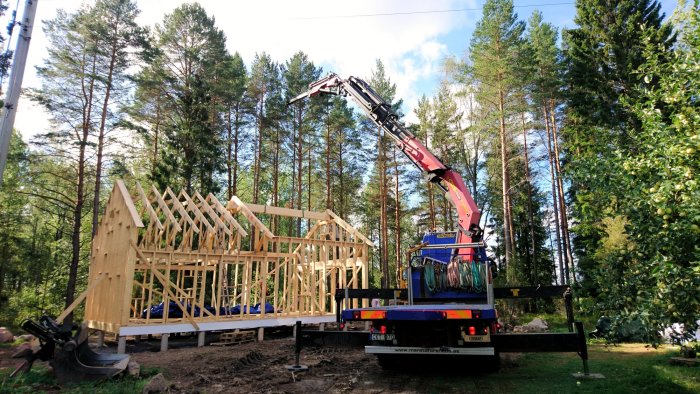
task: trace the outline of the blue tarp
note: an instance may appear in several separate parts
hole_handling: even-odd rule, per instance
[[[248,311],[246,305],[242,306],[243,310],[243,313],[256,314],[261,314],[261,304],[259,303],[250,308],[250,311]],[[236,305],[230,309],[229,314],[241,314],[241,305]],[[265,313],[274,313],[275,311],[273,305],[269,304],[270,303],[265,303]],[[222,314],[225,314],[223,307],[222,309]]]
[[[175,301],[170,301],[168,315],[169,318],[182,318],[183,314],[182,311]],[[150,318],[162,318],[164,311],[164,304],[162,301],[161,303],[150,308]],[[241,305],[237,305],[229,309],[228,307],[220,307],[220,315],[235,315],[241,313]],[[259,303],[250,308],[250,312],[244,304],[243,308],[243,313],[252,314],[261,314],[261,304]],[[265,302],[265,313],[274,313],[275,311],[273,305]],[[206,315],[201,311],[199,307],[195,306],[193,316],[197,317]],[[206,306],[205,309],[211,313],[216,315],[216,308],[212,306]],[[147,316],[148,309],[144,309],[141,316],[142,318],[146,318]],[[186,309],[188,312],[192,310],[192,306],[190,304],[186,304]]]
[[[169,303],[168,318],[179,318],[183,317],[182,311],[178,305],[175,301],[170,301]],[[162,318],[164,311],[164,304],[162,301],[161,303],[150,308],[150,318]],[[194,317],[200,317],[201,312],[199,307],[195,306],[194,309]],[[185,305],[187,312],[192,311],[192,307],[189,303]],[[141,316],[142,318],[146,318],[148,309],[144,309]]]

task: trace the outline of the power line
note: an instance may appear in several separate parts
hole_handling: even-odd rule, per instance
[[[457,12],[467,12],[480,11],[484,8],[463,8],[459,9],[434,10],[418,11],[395,12],[387,13],[363,14],[338,15],[316,16],[292,18],[295,20],[308,20],[331,19],[356,18],[370,17],[389,16],[415,15],[426,14],[454,13]],[[562,2],[558,3],[547,3],[524,5],[514,5],[513,8],[523,8],[542,7],[566,5],[574,5],[574,2]]]

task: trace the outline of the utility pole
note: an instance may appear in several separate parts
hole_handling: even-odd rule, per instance
[[[35,17],[38,0],[26,0],[21,22],[19,24],[21,28],[14,55],[6,97],[4,103],[4,111],[2,115],[0,127],[0,186],[3,182],[3,176],[8,154],[9,146],[13,129],[25,66]]]

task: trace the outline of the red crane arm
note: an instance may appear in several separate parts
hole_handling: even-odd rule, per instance
[[[383,100],[365,81],[355,77],[344,79],[332,73],[326,77],[310,84],[309,90],[290,100],[289,104],[305,98],[323,94],[332,94],[346,96],[350,96],[373,122],[388,133],[402,152],[425,176],[429,181],[441,188],[457,210],[458,218],[459,232],[456,243],[470,243],[481,240],[481,231],[479,227],[480,213],[461,176],[438,158],[409,131],[398,121],[398,117],[391,109],[390,105]],[[469,248],[459,249],[458,253],[471,260],[471,253],[467,253]]]

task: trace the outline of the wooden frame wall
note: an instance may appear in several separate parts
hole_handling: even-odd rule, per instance
[[[176,193],[169,188],[162,192],[153,187],[145,191],[138,183],[132,197],[123,182],[119,180],[113,190],[93,244],[85,317],[88,327],[114,333],[125,327],[143,325],[189,323],[194,331],[200,331],[199,323],[271,318],[333,315],[336,311],[332,296],[337,288],[368,288],[368,252],[372,243],[362,234],[331,211],[315,212],[244,203],[236,197],[223,204],[212,194],[204,196],[196,192],[191,196],[183,191]],[[302,220],[308,230],[302,237],[277,236],[263,223],[279,223],[284,220]],[[271,304],[274,312],[249,313],[255,304]],[[163,302],[163,317],[151,316],[151,308]],[[168,317],[171,308],[176,308],[182,317],[174,318]]]

